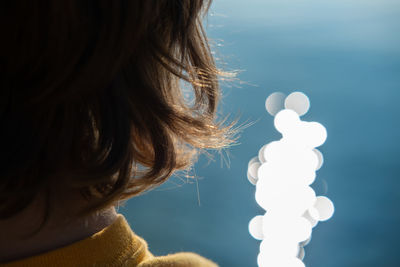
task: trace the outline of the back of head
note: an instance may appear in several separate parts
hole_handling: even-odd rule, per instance
[[[2,149],[0,156],[0,219],[12,216],[22,210],[33,201],[38,194],[48,193],[57,186],[70,190],[77,190],[91,202],[86,212],[113,205],[118,201],[136,195],[165,181],[175,170],[186,168],[192,163],[197,151],[204,148],[220,148],[230,143],[229,134],[230,130],[214,120],[219,95],[217,79],[218,72],[213,61],[202,26],[202,15],[208,8],[210,2],[199,0],[113,0],[62,0],[58,1],[40,0],[1,1],[0,31],[2,38],[0,53],[0,145]],[[180,86],[182,78],[189,83],[194,92],[194,102],[187,102],[183,96]]]

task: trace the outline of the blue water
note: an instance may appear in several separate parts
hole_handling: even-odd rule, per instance
[[[195,167],[195,173],[200,179],[188,181],[175,177],[161,188],[131,200],[120,211],[126,215],[135,232],[147,240],[151,251],[158,255],[182,251],[194,251],[214,260],[222,266],[255,267],[259,243],[248,234],[248,222],[254,216],[263,213],[254,200],[255,188],[246,179],[247,162],[263,145],[280,137],[273,127],[273,119],[264,109],[265,98],[274,91],[290,92],[300,90],[307,94],[311,101],[311,109],[303,119],[319,121],[328,129],[328,140],[320,149],[324,154],[325,162],[318,174],[315,186],[317,193],[326,195],[335,202],[336,211],[332,219],[314,228],[312,241],[306,248],[305,264],[309,267],[400,266],[400,260],[398,255],[400,234],[400,45],[400,0],[337,0],[333,1],[301,0],[216,0],[208,20],[207,30],[214,43],[220,65],[229,70],[240,70],[239,80],[223,84],[224,97],[219,108],[222,115],[240,116],[240,123],[255,122],[241,133],[240,145],[231,148],[221,156],[215,153],[215,162],[202,157]]]

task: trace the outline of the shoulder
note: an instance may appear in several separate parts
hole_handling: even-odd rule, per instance
[[[171,254],[166,256],[154,257],[149,258],[138,265],[138,267],[196,267],[217,267],[217,264],[205,258],[194,253],[188,252],[183,252],[181,253]]]

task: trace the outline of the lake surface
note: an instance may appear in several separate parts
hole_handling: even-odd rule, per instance
[[[311,107],[303,120],[320,122],[328,129],[328,139],[320,149],[324,153],[325,165],[319,170],[314,187],[318,194],[326,195],[334,202],[336,211],[331,220],[319,224],[313,231],[312,241],[305,249],[305,262],[308,267],[353,267],[400,266],[398,253],[400,234],[400,103],[400,1],[388,0],[338,0],[334,1],[298,0],[216,0],[207,21],[207,30],[213,42],[220,66],[228,70],[239,70],[238,81],[222,82],[224,96],[220,108],[221,117],[231,114],[232,119],[240,116],[239,124],[254,122],[241,133],[240,144],[224,152],[222,158],[217,152],[212,162],[203,155],[194,170],[198,180],[175,177],[158,189],[129,201],[120,211],[125,214],[136,233],[148,241],[150,250],[157,255],[183,251],[194,251],[217,262],[222,266],[255,267],[260,244],[248,234],[248,223],[251,218],[264,212],[254,200],[255,188],[247,180],[246,174],[248,162],[265,143],[281,138],[273,126],[273,119],[265,110],[265,98],[277,90],[287,94],[293,91],[302,91],[310,97]]]

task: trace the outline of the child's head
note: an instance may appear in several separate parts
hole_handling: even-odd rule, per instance
[[[94,0],[27,1],[2,1],[0,56],[0,121],[1,125],[0,138],[2,152],[0,158],[0,219],[12,216],[28,206],[38,194],[47,194],[57,187],[77,191],[89,200],[91,210],[99,209],[135,195],[165,181],[174,171],[189,166],[197,149],[206,148],[220,148],[229,144],[229,127],[223,127],[214,120],[219,94],[217,80],[217,72],[202,26],[202,14],[208,9],[209,1],[195,0]],[[188,103],[181,91],[180,82],[183,78],[192,85],[195,101]]]

